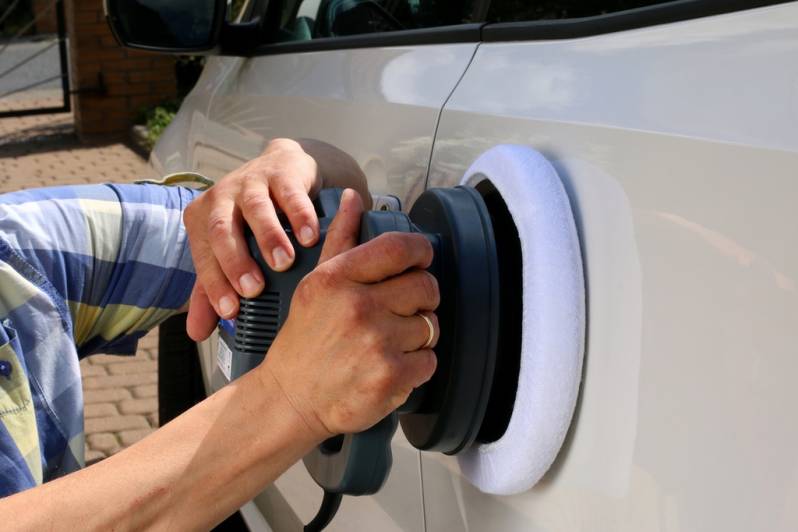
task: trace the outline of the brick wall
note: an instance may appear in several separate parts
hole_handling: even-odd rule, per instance
[[[89,138],[126,135],[135,118],[142,109],[176,96],[174,57],[121,48],[115,40],[105,19],[101,0],[67,0],[67,25],[70,42],[70,65],[73,90],[79,91],[72,97],[76,130],[80,138]],[[104,93],[93,90],[99,88],[101,76],[106,89]]]

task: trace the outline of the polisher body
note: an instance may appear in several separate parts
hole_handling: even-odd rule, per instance
[[[436,351],[438,367],[432,379],[414,392],[403,406],[370,429],[361,433],[331,438],[303,459],[312,478],[327,492],[354,495],[373,494],[384,484],[391,467],[390,442],[400,418],[406,437],[416,448],[453,454],[472,444],[482,423],[492,386],[497,344],[499,314],[499,276],[496,247],[490,217],[481,196],[468,186],[450,189],[431,189],[422,195],[408,214],[391,211],[371,211],[363,214],[359,242],[365,242],[387,232],[414,232],[423,234],[433,245],[434,259],[429,271],[438,279],[442,302],[438,311],[440,338]],[[262,268],[268,289],[258,297],[242,299],[234,329],[229,323],[220,328],[221,349],[229,349],[231,358],[229,379],[234,379],[261,363],[288,314],[292,295],[302,278],[316,266],[329,226],[337,211],[341,190],[323,190],[315,203],[320,222],[320,242],[310,248],[299,246],[287,222],[284,227],[295,248],[296,258],[292,268],[284,272],[274,272],[265,262],[252,235],[248,233],[248,244],[253,257]]]

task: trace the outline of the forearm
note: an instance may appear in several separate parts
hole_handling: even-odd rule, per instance
[[[261,367],[240,378],[135,445],[89,468],[0,501],[6,515],[14,515],[20,529],[41,530],[52,529],[107,529],[124,530],[148,528],[181,530],[208,529],[238,508],[319,443],[293,409],[268,372]]]

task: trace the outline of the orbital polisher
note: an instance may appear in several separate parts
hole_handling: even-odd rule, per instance
[[[495,209],[492,215],[482,194],[468,186],[444,189],[429,189],[418,198],[408,214],[395,211],[369,211],[362,215],[359,242],[366,242],[386,232],[421,233],[431,242],[435,256],[429,270],[438,280],[441,302],[437,312],[441,336],[435,350],[438,361],[436,372],[430,381],[415,390],[403,406],[365,432],[337,436],[326,441],[304,458],[306,469],[326,494],[321,511],[305,530],[320,530],[329,522],[337,509],[342,495],[368,495],[379,490],[388,476],[392,461],[390,442],[399,422],[410,443],[419,449],[454,454],[471,445],[480,435],[501,434],[502,416],[493,416],[489,423],[482,424],[490,401],[508,404],[504,411],[512,410],[513,385],[498,387],[501,391],[491,395],[503,328],[518,328],[520,309],[509,300],[517,300],[520,281],[505,274],[505,283],[500,283],[501,273],[518,267],[517,234],[513,236],[507,214]],[[291,298],[300,280],[316,266],[329,227],[338,209],[342,191],[338,189],[322,190],[314,203],[320,221],[320,240],[314,247],[306,248],[298,244],[288,223],[282,223],[296,251],[294,265],[286,272],[275,272],[269,268],[250,232],[247,236],[250,252],[264,272],[267,289],[258,297],[241,300],[239,314],[232,328],[229,323],[220,327],[220,346],[228,379],[233,379],[260,364],[288,315]],[[504,240],[510,242],[500,264],[495,224],[502,226],[499,244]],[[518,338],[517,330],[506,333],[505,338]],[[511,373],[518,360],[506,362]]]

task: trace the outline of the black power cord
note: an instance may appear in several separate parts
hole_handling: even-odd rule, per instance
[[[320,532],[329,524],[336,514],[340,506],[342,499],[342,494],[329,492],[325,490],[321,505],[316,515],[311,522],[304,526],[304,532]]]

